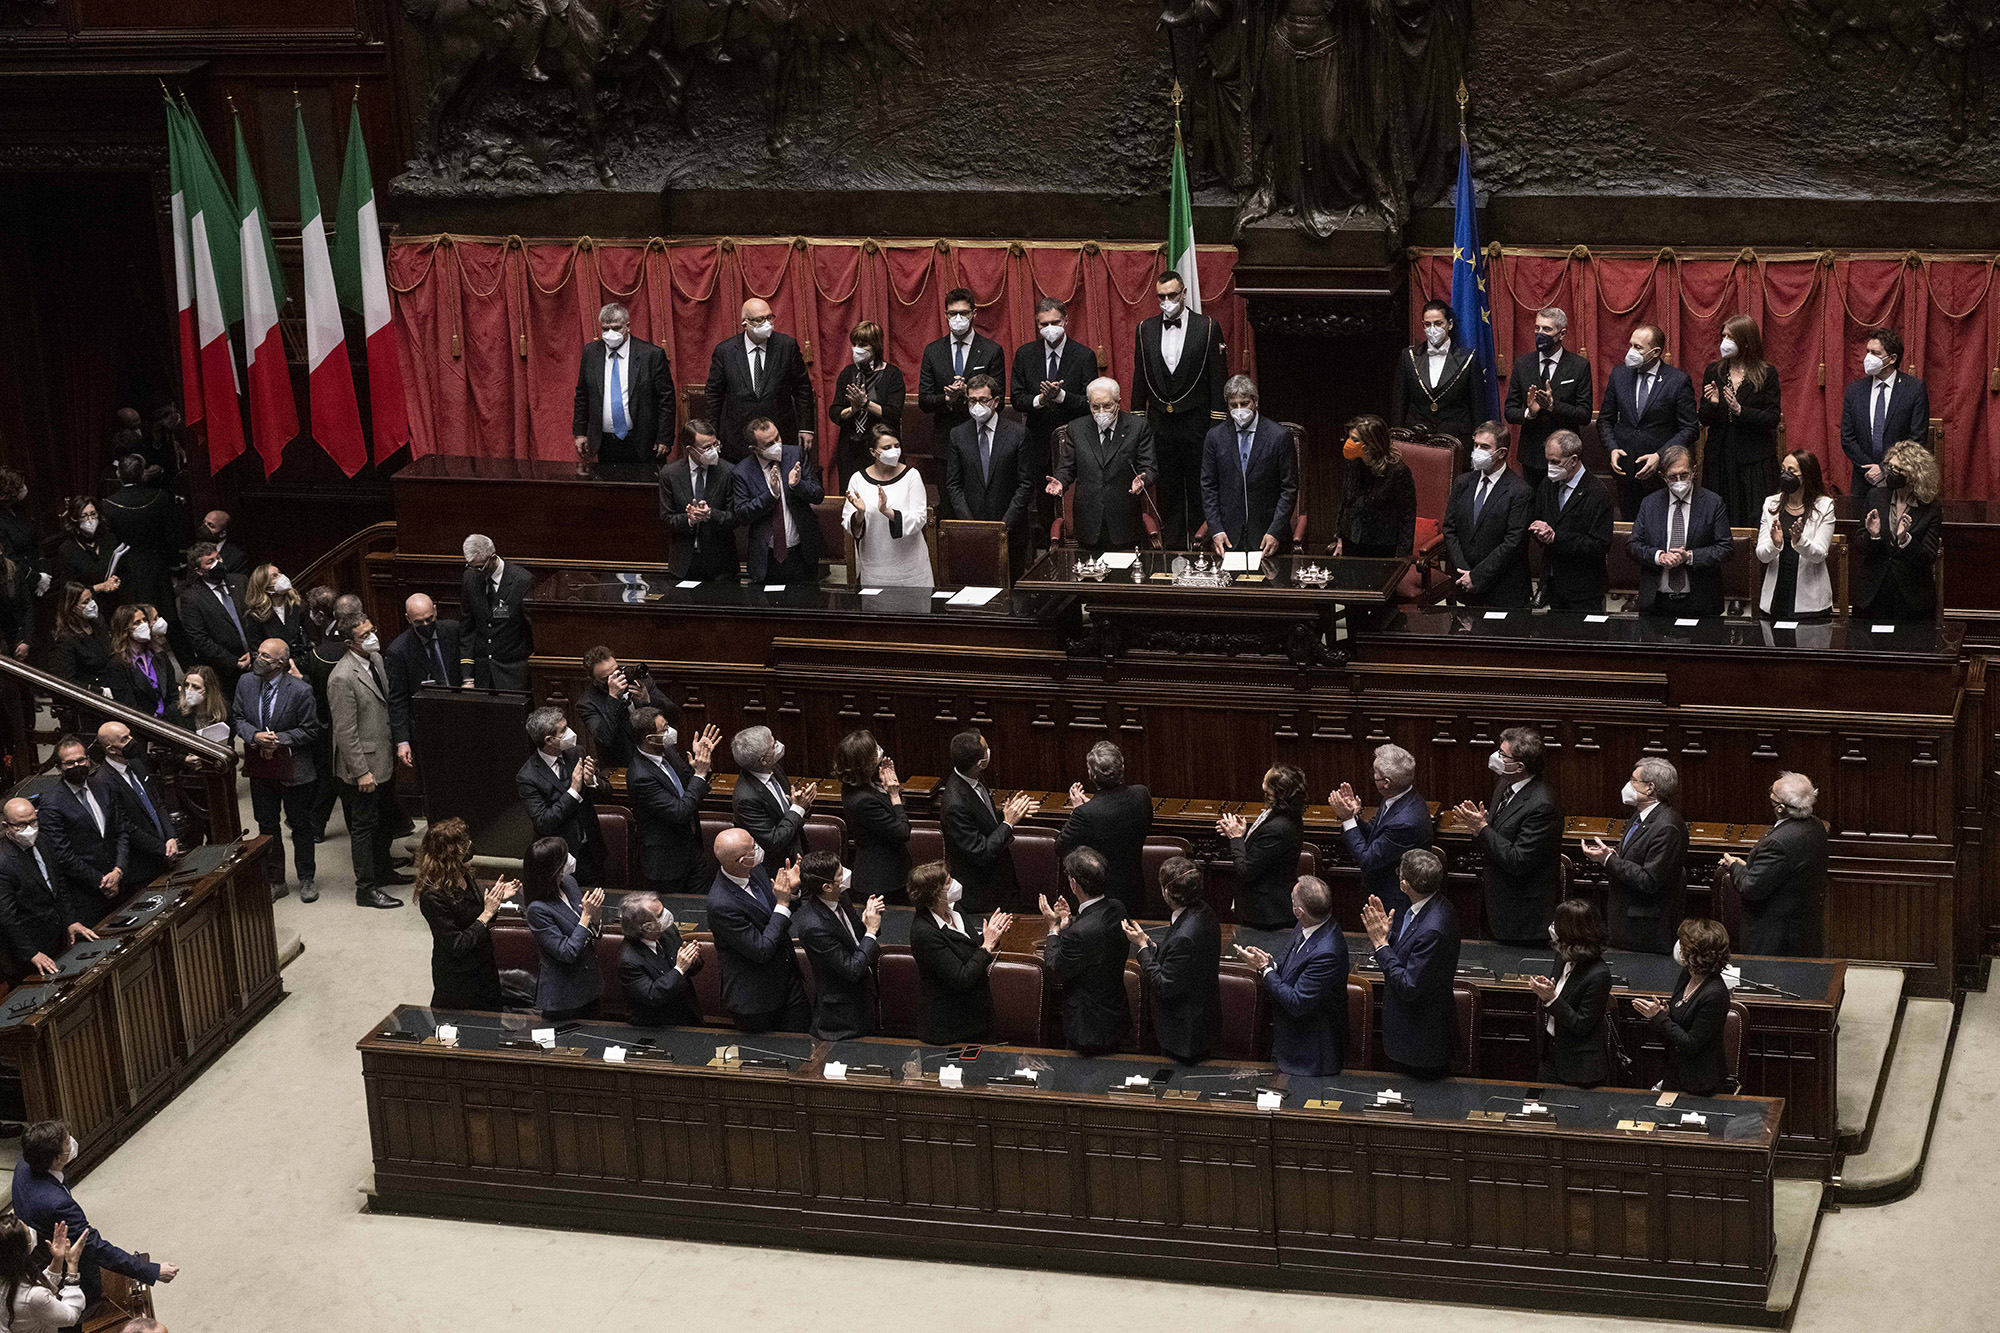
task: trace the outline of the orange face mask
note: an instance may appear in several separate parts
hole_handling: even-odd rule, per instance
[[[1345,458],[1351,460],[1359,460],[1364,457],[1365,449],[1363,444],[1357,437],[1349,436],[1344,443],[1343,453]]]

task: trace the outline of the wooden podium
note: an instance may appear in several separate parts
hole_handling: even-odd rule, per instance
[[[534,838],[533,829],[517,793],[516,776],[531,751],[523,725],[533,703],[526,692],[429,686],[412,695],[413,746],[423,782],[427,817],[433,823],[453,816],[465,820],[477,855],[520,859]]]

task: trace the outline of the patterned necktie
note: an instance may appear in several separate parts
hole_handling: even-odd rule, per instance
[[[752,396],[760,399],[763,395],[764,361],[765,348],[760,344],[754,350],[754,359],[752,367]]]
[[[1878,383],[1871,425],[1871,437],[1874,452],[1878,457],[1883,453],[1886,425],[1886,412],[1889,390],[1887,382]]]
[[[618,439],[624,439],[630,429],[623,401],[623,391],[620,367],[621,355],[612,351],[609,355],[610,365],[609,392],[612,433]]]
[[[1635,416],[1643,414],[1649,398],[1652,385],[1652,372],[1641,372],[1638,377],[1635,407]]]
[[[772,464],[768,470],[767,477],[772,493],[778,500],[778,512],[772,523],[772,553],[776,561],[784,562],[790,549],[786,529],[786,502],[777,464]]]
[[[1686,501],[1676,500],[1673,505],[1669,533],[1669,549],[1684,549],[1686,545]],[[1675,594],[1685,593],[1689,587],[1685,565],[1676,565],[1669,572],[1669,591]]]
[[[990,481],[990,471],[992,440],[992,431],[990,421],[980,428],[980,458],[982,482]]]

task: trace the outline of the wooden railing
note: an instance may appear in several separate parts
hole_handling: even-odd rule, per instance
[[[394,634],[385,627],[400,624],[401,607],[377,606],[378,597],[366,570],[369,555],[395,550],[396,526],[395,521],[384,521],[360,530],[305,567],[292,582],[302,595],[313,586],[324,583],[341,593],[353,593],[362,597],[365,609],[371,620],[384,627],[382,637],[385,644]]]

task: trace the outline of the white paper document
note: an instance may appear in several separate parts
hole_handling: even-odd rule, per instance
[[[1222,566],[1225,572],[1250,572],[1261,568],[1262,550],[1255,551],[1230,551],[1223,553]]]
[[[950,598],[947,604],[953,606],[976,607],[985,605],[1001,594],[1003,590],[997,587],[981,587],[975,586],[961,589]]]
[[[1100,563],[1106,568],[1112,570],[1130,570],[1137,562],[1139,555],[1135,552],[1104,552],[1100,558]]]

